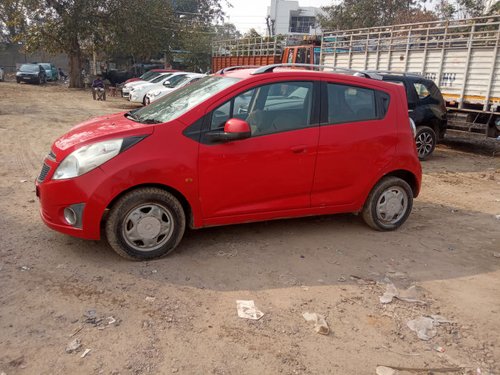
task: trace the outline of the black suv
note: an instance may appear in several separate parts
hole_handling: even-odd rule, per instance
[[[33,63],[34,64],[22,64],[16,73],[16,79],[17,83],[26,82],[35,83],[37,84],[46,83],[47,79],[46,73],[42,65]]]
[[[383,80],[403,84],[406,90],[409,114],[415,123],[416,127],[416,143],[419,159],[423,160],[432,154],[437,143],[443,139],[446,131],[447,123],[446,107],[445,102],[439,89],[433,81],[424,78],[418,75],[387,72],[376,72],[381,75]]]

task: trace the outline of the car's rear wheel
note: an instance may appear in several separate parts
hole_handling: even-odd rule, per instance
[[[159,258],[166,255],[175,249],[184,234],[186,222],[184,210],[178,200],[171,194],[159,188],[142,188],[127,193],[116,202],[111,209],[105,225],[105,229],[108,242],[115,252],[126,258],[134,260],[145,260]]]
[[[437,138],[435,133],[433,129],[427,126],[422,126],[417,128],[417,132],[415,137],[416,145],[418,153],[419,160],[424,160],[430,156],[433,152],[435,148]]]
[[[401,226],[407,219],[411,213],[413,202],[413,194],[411,188],[407,182],[397,177],[390,176],[384,178],[377,183],[370,193],[365,203],[362,213],[362,217],[367,224],[374,229],[382,231],[394,230]]]

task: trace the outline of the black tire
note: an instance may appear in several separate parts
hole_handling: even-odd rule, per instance
[[[20,79],[16,79],[17,83],[20,84],[21,82],[21,80]]]
[[[183,236],[186,224],[185,214],[182,206],[173,195],[159,188],[140,188],[126,194],[117,201],[111,209],[105,224],[105,231],[108,243],[116,253],[125,258],[133,260],[146,260],[164,257],[176,248]],[[163,226],[170,227],[168,234],[162,234]]]
[[[394,230],[400,227],[407,219],[411,213],[413,202],[413,193],[411,188],[407,182],[397,177],[389,176],[383,178],[374,186],[367,199],[363,208],[362,217],[367,224],[375,230],[384,231]],[[384,209],[378,208],[379,203],[382,206],[385,202],[390,204],[389,210],[394,212],[383,213]],[[393,213],[399,210],[400,208],[401,212],[397,213],[391,220],[385,215]]]
[[[418,155],[420,160],[424,160],[428,158],[433,152],[436,146],[437,138],[435,131],[431,128],[427,126],[417,126],[417,132],[415,138]]]

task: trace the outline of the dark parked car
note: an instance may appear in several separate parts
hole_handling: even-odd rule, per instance
[[[408,106],[409,114],[415,123],[417,129],[416,138],[415,137],[419,159],[423,160],[430,156],[434,150],[437,143],[443,139],[447,128],[447,115],[445,102],[439,89],[432,80],[426,79],[417,75],[408,74],[382,73],[383,80],[400,83],[405,86],[408,102]]]
[[[47,81],[46,73],[43,67],[39,64],[22,64],[16,73],[16,79],[17,83],[26,82],[39,84],[44,83]]]

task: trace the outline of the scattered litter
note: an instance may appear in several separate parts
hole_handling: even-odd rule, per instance
[[[84,327],[85,326],[80,326],[75,332],[70,335],[70,337],[72,337],[79,333]]]
[[[66,348],[66,353],[71,353],[75,352],[81,347],[81,343],[80,339],[75,339],[68,344]]]
[[[155,297],[147,296],[145,297],[145,301],[150,302],[154,302],[156,298]]]
[[[386,286],[386,290],[384,294],[380,298],[380,303],[387,304],[392,302],[394,298],[407,302],[411,303],[415,303],[426,304],[425,302],[418,299],[417,297],[418,295],[416,286],[411,286],[405,290],[400,290],[392,283],[388,283]]]
[[[430,315],[431,318],[436,322],[442,324],[448,324],[453,322],[444,317],[440,315]]]
[[[376,370],[376,374],[379,375],[397,375],[398,372],[394,369],[389,367],[383,366],[377,366]]]
[[[155,269],[154,269],[150,272],[153,274],[157,273],[158,271]]]
[[[394,297],[395,298],[398,294],[398,290],[395,286],[394,284],[390,283],[386,285],[386,291],[380,298],[380,302],[384,304],[391,303]]]
[[[98,318],[96,312],[96,310],[87,310],[84,314],[84,319],[85,317],[84,323],[90,323],[88,324],[98,325],[102,320],[102,318]]]
[[[445,352],[445,348],[444,348],[441,346],[435,346],[434,349],[436,352],[443,353]]]
[[[441,324],[451,323],[452,322],[443,317],[439,315],[432,315],[429,317],[420,317],[416,319],[407,322],[407,326],[413,331],[417,333],[418,338],[425,341],[429,340],[435,336],[437,332],[435,328]]]
[[[322,315],[316,313],[312,313],[306,312],[302,314],[305,320],[309,322],[314,322],[314,329],[317,333],[325,335],[328,335],[330,331],[327,323],[325,319]]]
[[[26,183],[28,181],[24,179],[19,181],[22,183]]]
[[[22,266],[20,269],[23,271],[29,271],[31,268],[28,266]]]
[[[407,322],[407,326],[413,331],[417,333],[418,338],[425,341],[429,340],[435,336],[437,332],[435,328],[435,324],[433,319],[428,317],[420,317],[416,319]]]
[[[347,279],[343,276],[340,276],[338,279],[339,282],[345,282],[346,280]]]
[[[364,278],[354,275],[350,275],[350,277],[353,281],[354,279],[358,284],[363,285],[372,285],[376,284],[376,281],[369,279]]]
[[[500,258],[500,252],[494,252],[493,255],[494,257],[499,258]]]
[[[451,367],[443,368],[412,368],[392,366],[377,366],[377,375],[395,375],[399,374],[399,371],[408,372],[413,372],[417,373],[424,372],[429,374],[434,373],[445,373],[460,372],[464,370],[464,367],[459,367],[449,368]],[[391,369],[394,372],[390,372]],[[381,372],[378,370],[381,369]]]
[[[108,325],[112,325],[112,324],[116,323],[116,319],[112,316],[108,316],[110,317],[107,317],[108,323]]]
[[[500,214],[496,215],[495,214],[495,218],[498,220],[500,220]]]
[[[238,251],[236,249],[234,250],[229,252],[225,252],[221,250],[219,250],[216,254],[216,256],[223,257],[234,257],[238,255]]]
[[[85,349],[85,350],[80,357],[83,358],[88,354],[90,353],[91,349]]]
[[[236,299],[238,316],[241,318],[249,319],[254,320],[259,320],[265,314],[258,310],[255,306],[255,304],[253,300],[237,300]]]
[[[30,203],[34,203],[36,201],[33,199],[31,199],[26,202]]]

